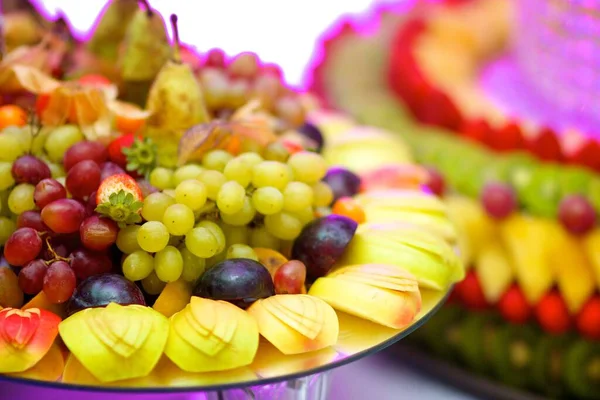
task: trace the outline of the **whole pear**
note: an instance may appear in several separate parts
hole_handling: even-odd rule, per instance
[[[91,37],[87,44],[87,49],[94,54],[99,57],[106,60],[117,61],[119,48],[124,38],[130,22],[135,14],[139,9],[138,0],[111,0],[103,9],[96,20],[94,25],[95,27]]]

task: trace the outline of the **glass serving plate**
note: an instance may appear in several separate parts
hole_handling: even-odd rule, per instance
[[[284,355],[267,342],[261,342],[259,350],[253,363],[249,367],[222,373],[187,374],[181,373],[178,377],[177,386],[163,387],[112,387],[76,385],[8,377],[0,375],[0,399],[26,399],[63,400],[71,398],[81,400],[242,400],[283,399],[287,400],[320,399],[330,398],[328,394],[329,371],[380,351],[406,337],[425,323],[440,308],[452,288],[445,292],[428,290],[422,290],[422,309],[411,325],[401,330],[392,329],[372,322],[337,311],[340,330],[337,345],[318,351],[296,355]]]

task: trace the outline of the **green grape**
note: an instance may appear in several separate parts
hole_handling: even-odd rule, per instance
[[[205,185],[207,193],[207,197],[211,200],[216,201],[220,188],[227,182],[227,178],[221,172],[213,170],[204,170],[197,179]]]
[[[202,165],[207,169],[221,171],[222,173],[226,165],[233,157],[231,154],[224,150],[217,149],[207,152],[202,158]]]
[[[26,152],[23,150],[19,140],[13,136],[4,134],[0,134],[0,161],[9,162],[14,161]]]
[[[251,168],[265,160],[256,152],[245,152],[235,157],[238,159],[251,167]]]
[[[19,127],[17,126],[7,126],[1,133],[16,138],[20,144],[23,153],[28,153],[31,151],[32,141],[33,135],[32,137],[32,132],[30,126]]]
[[[252,174],[253,172],[252,184],[258,188],[268,186],[272,186],[280,190],[283,190],[287,184],[291,181],[293,176],[291,168],[286,164],[275,161],[263,161],[253,167]]]
[[[255,209],[260,213],[266,215],[274,214],[281,211],[283,207],[283,195],[277,188],[267,186],[256,189],[252,195],[252,202]]]
[[[194,226],[195,219],[193,211],[190,208],[183,204],[173,204],[165,210],[162,221],[171,235],[181,236],[187,234]]]
[[[153,270],[149,276],[142,280],[142,286],[145,292],[151,295],[159,295],[162,291],[166,285],[166,283],[160,280]]]
[[[216,202],[217,206],[221,212],[221,213],[230,215],[239,212],[243,208],[245,197],[245,188],[235,181],[228,181],[223,185],[219,191]]]
[[[287,161],[290,156],[289,152],[285,146],[279,141],[276,141],[271,143],[265,148],[264,153],[264,157],[266,160],[282,162],[283,163]]]
[[[51,172],[52,178],[56,179],[62,177],[66,176],[66,173],[62,165],[58,163],[55,163],[47,161],[46,163],[48,166]]]
[[[195,179],[193,180],[187,180],[180,183],[175,190],[175,198],[178,203],[183,204],[190,208],[193,211],[198,211],[206,204],[207,198],[207,190],[205,185],[201,182]]]
[[[226,259],[239,258],[244,258],[253,260],[258,261],[258,257],[255,252],[250,246],[243,244],[234,244],[229,247],[226,254]]]
[[[12,166],[12,163],[6,162],[0,162],[0,190],[5,190],[9,188],[15,184],[14,178],[13,178],[11,170]]]
[[[122,267],[123,276],[131,281],[139,281],[144,279],[152,273],[154,269],[154,259],[150,254],[142,250],[138,250],[128,255],[123,262]]]
[[[200,166],[196,164],[188,164],[177,169],[174,173],[173,178],[172,187],[175,187],[185,180],[193,179],[197,179],[203,171],[204,169]]]
[[[164,282],[172,282],[176,281],[181,277],[183,269],[183,259],[181,253],[176,247],[170,246],[166,246],[164,249],[156,253],[154,259],[154,266],[157,277]]]
[[[204,220],[200,222],[194,227],[202,227],[207,229],[213,234],[217,241],[218,246],[217,247],[217,253],[219,253],[225,249],[226,243],[226,238],[224,233],[220,226],[214,222],[208,220]]]
[[[175,203],[175,199],[168,195],[160,192],[156,192],[149,195],[143,200],[143,204],[141,213],[143,218],[147,221],[162,221],[164,213],[167,208]]]
[[[51,161],[56,162],[61,162],[66,151],[74,144],[84,140],[85,138],[80,129],[74,125],[65,125],[53,129],[49,134],[45,143],[45,149]]]
[[[205,258],[211,257],[218,253],[219,248],[219,244],[218,240],[210,230],[204,227],[198,227],[193,229],[185,236],[185,245],[188,250],[198,257]]]
[[[220,226],[225,236],[226,240],[226,244],[229,246],[235,244],[243,244],[248,243],[248,236],[249,231],[247,226],[233,226],[222,222]]]
[[[307,224],[313,220],[315,218],[314,213],[312,206],[308,206],[301,210],[292,213],[295,217],[299,219],[303,226]]]
[[[33,155],[40,156],[45,154],[44,148],[45,144],[48,137],[52,131],[52,128],[47,127],[44,127],[32,138],[31,151]]]
[[[295,181],[289,183],[285,188],[283,192],[283,209],[292,212],[296,212],[312,206],[313,200],[313,189],[308,185],[302,182]]]
[[[22,214],[23,212],[35,209],[35,205],[33,196],[35,188],[36,187],[30,184],[22,183],[13,188],[9,196],[8,201],[8,205],[11,212],[18,215]]]
[[[169,189],[174,187],[174,173],[171,169],[160,167],[156,167],[158,168],[154,168],[150,174],[149,179],[150,184],[160,190]]]
[[[246,196],[244,200],[243,206],[241,210],[236,213],[232,214],[225,214],[223,213],[220,215],[222,220],[226,223],[230,225],[237,226],[243,226],[249,224],[254,218],[256,214],[256,211],[252,204],[250,198]]]
[[[252,247],[257,248],[268,248],[276,250],[280,249],[281,243],[279,239],[268,232],[265,226],[260,226],[252,229],[249,242]]]
[[[179,248],[181,254],[183,262],[182,279],[187,282],[194,282],[204,273],[206,266],[206,262],[204,258],[200,258],[195,255],[188,249],[184,245]]]
[[[138,243],[142,249],[148,252],[153,253],[157,252],[163,249],[167,246],[169,239],[169,233],[165,225],[158,221],[150,221],[143,224],[138,231],[137,238]]]
[[[142,249],[137,242],[137,236],[140,226],[138,225],[128,225],[121,229],[120,229],[117,235],[116,245],[120,251],[126,254],[131,254]]]
[[[267,231],[276,237],[283,240],[292,240],[299,236],[302,229],[302,222],[295,216],[286,212],[279,213],[266,216],[264,221]]]
[[[7,217],[0,217],[0,246],[4,245],[8,239],[16,229],[16,224],[14,221]]]
[[[313,205],[316,207],[325,207],[329,206],[332,202],[334,197],[333,193],[330,187],[326,183],[322,182],[319,182],[312,186],[313,192]]]
[[[249,185],[252,179],[252,165],[244,159],[240,157],[236,157],[227,163],[223,172],[225,176],[228,180],[232,180],[237,182],[245,188]]]
[[[320,181],[327,173],[327,164],[323,157],[317,153],[305,151],[301,151],[291,155],[288,161],[288,165],[292,168],[296,180],[310,184],[314,184]]]

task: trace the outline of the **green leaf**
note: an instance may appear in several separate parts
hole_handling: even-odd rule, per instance
[[[129,214],[126,219],[126,223],[129,224],[134,224],[142,221],[141,217],[139,214],[135,213],[131,214]]]
[[[124,204],[125,199],[127,194],[124,190],[120,190],[118,193],[118,204]]]
[[[118,197],[117,193],[112,193],[109,197],[110,204],[114,206],[116,206],[118,203]]]
[[[140,210],[143,206],[143,202],[138,201],[134,201],[130,206],[130,210],[134,212],[136,212]]]
[[[134,198],[132,194],[128,192],[124,200],[124,205],[129,206],[131,205],[134,200]]]

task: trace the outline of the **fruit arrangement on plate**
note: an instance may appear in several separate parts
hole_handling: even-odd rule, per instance
[[[254,53],[244,53],[230,58],[217,49],[201,56],[179,42],[176,16],[171,16],[174,43],[168,41],[165,20],[145,1],[114,0],[106,6],[89,41],[76,42],[63,20],[34,25],[41,30],[39,41],[14,44],[0,64],[0,149],[0,242],[3,252],[0,274],[0,373],[5,376],[79,385],[145,387],[202,386],[255,381],[309,371],[390,341],[428,314],[465,274],[455,247],[457,238],[442,201],[426,186],[427,171],[413,163],[404,142],[384,130],[337,122],[316,111],[313,97],[289,89],[276,66],[262,63]]]
[[[572,130],[560,133],[529,119],[509,117],[477,83],[484,61],[499,57],[506,49],[511,31],[510,1],[470,1],[420,4],[399,13],[385,8],[377,16],[379,30],[373,35],[361,35],[361,24],[344,23],[323,45],[327,56],[314,70],[314,89],[332,105],[356,117],[360,122],[398,132],[413,150],[417,161],[429,168],[430,186],[444,201],[457,231],[461,256],[467,268],[466,279],[455,286],[451,303],[417,334],[429,351],[506,383],[559,397],[590,399],[600,398],[600,229],[596,223],[600,205],[600,164],[597,138]],[[447,334],[440,340],[441,330]]]

